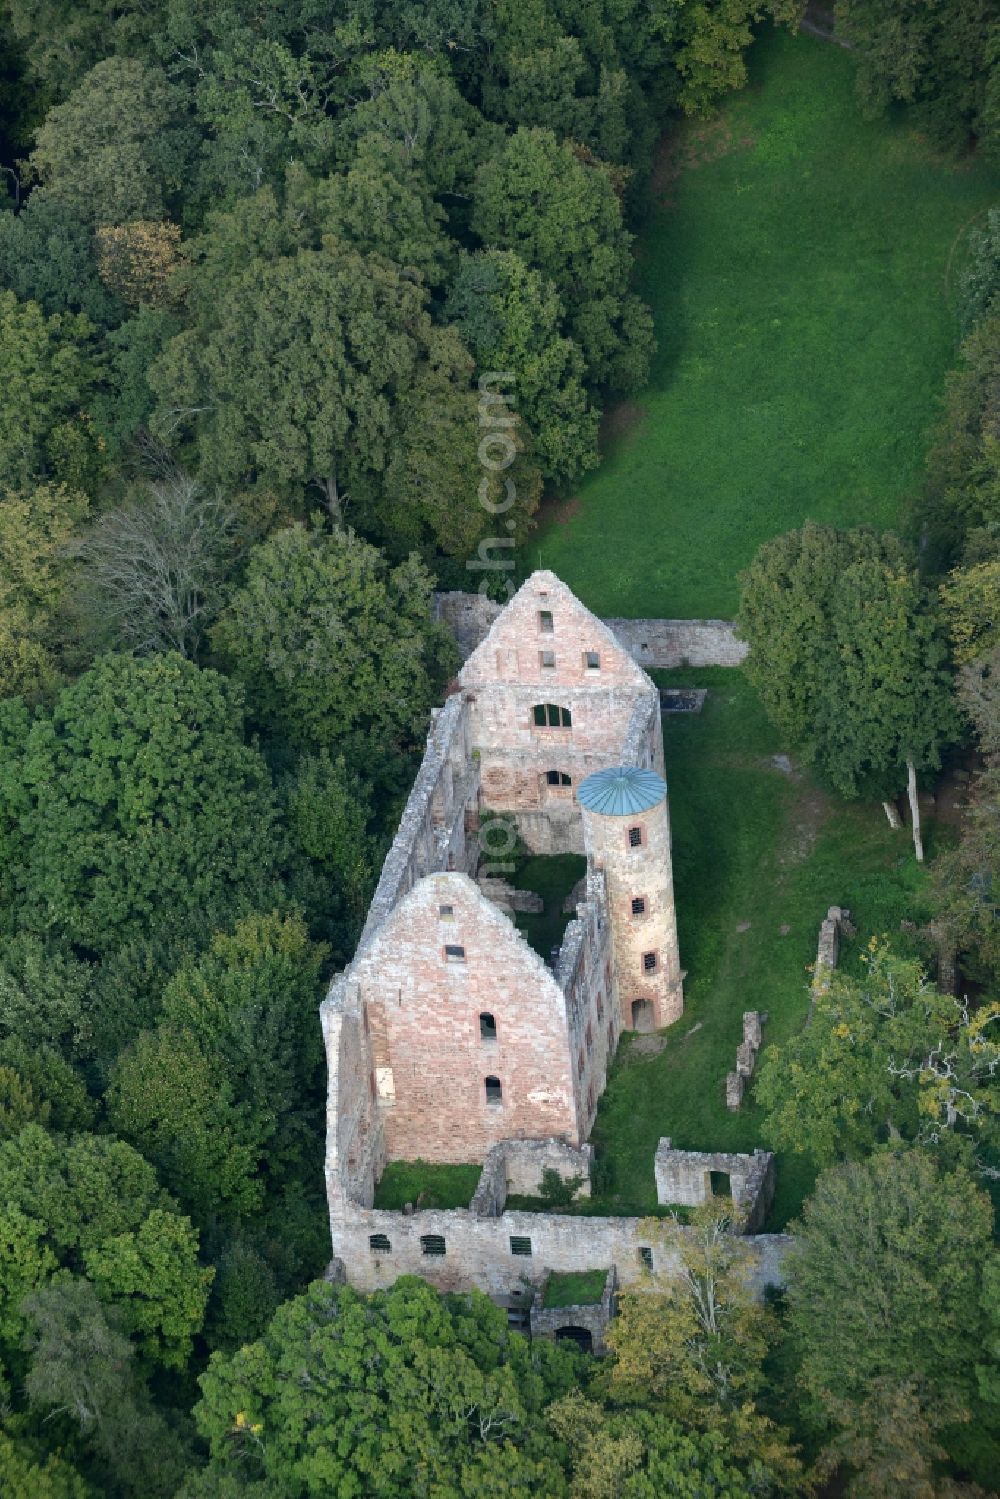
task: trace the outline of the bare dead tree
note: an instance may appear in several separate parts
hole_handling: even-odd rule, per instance
[[[151,484],[126,505],[104,515],[80,545],[79,554],[93,592],[91,605],[103,630],[111,625],[119,642],[141,653],[174,650],[187,657],[196,653],[206,627],[221,606],[223,589],[241,547],[238,512],[218,491],[207,491],[176,469],[169,476]]]

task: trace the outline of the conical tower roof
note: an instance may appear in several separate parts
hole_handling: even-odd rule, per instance
[[[652,771],[636,767],[616,767],[593,773],[582,782],[578,789],[578,801],[590,811],[608,816],[626,816],[647,811],[666,798],[667,785],[664,779]]]

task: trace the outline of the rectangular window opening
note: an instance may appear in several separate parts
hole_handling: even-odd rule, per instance
[[[586,669],[591,670],[599,670],[600,666],[600,656],[598,652],[594,651],[588,651],[584,653],[584,661]]]
[[[538,615],[539,629],[541,633],[553,633],[554,629],[553,613],[548,610],[540,610]]]
[[[634,848],[641,847],[643,842],[643,835],[641,827],[631,827],[628,831],[628,839],[629,847]]]
[[[646,903],[645,898],[640,897],[632,898],[631,907],[633,916],[644,915],[646,910]]]
[[[379,1233],[369,1235],[369,1244],[370,1250],[374,1253],[387,1253],[391,1251],[391,1241],[385,1234]]]
[[[642,961],[643,971],[647,973],[655,971],[657,967],[657,956],[655,952],[648,952],[643,954]]]
[[[556,666],[556,657],[554,651],[542,651],[540,654],[540,666],[545,669],[554,669]]]
[[[465,949],[463,945],[446,944],[444,950],[447,961],[457,963],[465,961]]]
[[[446,1244],[444,1236],[436,1234],[421,1235],[420,1241],[422,1253],[427,1256],[444,1256],[446,1252]]]
[[[516,1235],[510,1235],[510,1251],[513,1256],[529,1257],[532,1255],[532,1244],[530,1236]]]

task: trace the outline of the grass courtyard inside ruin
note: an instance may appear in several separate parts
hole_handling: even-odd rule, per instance
[[[891,833],[880,807],[829,799],[781,758],[785,747],[765,718],[755,694],[739,669],[654,673],[662,684],[704,685],[710,689],[702,714],[668,715],[663,724],[674,843],[674,874],[682,965],[688,970],[682,1021],[655,1037],[623,1036],[592,1134],[597,1160],[592,1210],[640,1214],[656,1206],[653,1159],[658,1139],[668,1135],[679,1149],[743,1151],[762,1144],[762,1114],[749,1098],[735,1115],[724,1108],[724,1078],[734,1065],[744,1009],[767,1010],[764,1045],[789,1037],[801,1026],[807,1010],[809,966],[814,961],[819,924],[831,903],[849,907],[859,930],[858,943],[845,946],[843,961],[872,933],[890,933],[900,940],[899,922],[921,917],[921,880],[907,830]],[[813,1177],[802,1157],[777,1158],[777,1198],[768,1228],[778,1228],[796,1213]],[[928,825],[928,854],[934,851],[935,829]]]
[[[610,415],[603,461],[569,499],[550,505],[525,550],[524,565],[551,567],[599,615],[678,617],[731,616],[737,601],[737,576],[762,541],[811,519],[836,524],[897,525],[906,499],[919,485],[926,440],[957,340],[953,281],[964,232],[996,199],[998,178],[984,168],[935,157],[905,122],[866,121],[857,107],[851,54],[814,38],[781,31],[763,35],[751,52],[749,86],[725,100],[717,118],[683,123],[670,136],[653,185],[657,204],[637,244],[639,288],[653,309],[659,349],[648,386]]]

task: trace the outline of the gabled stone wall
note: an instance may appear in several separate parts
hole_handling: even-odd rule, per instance
[[[480,758],[480,800],[484,809],[513,816],[523,840],[538,853],[584,852],[582,826],[572,790],[592,771],[623,763],[647,764],[662,773],[662,744],[657,690],[609,632],[552,573],[538,572],[525,584],[463,667],[459,679],[470,714],[470,737]],[[535,709],[549,705],[560,710],[560,723],[537,724]],[[549,784],[548,771],[568,777],[571,784]],[[571,722],[561,722],[563,710]]]

